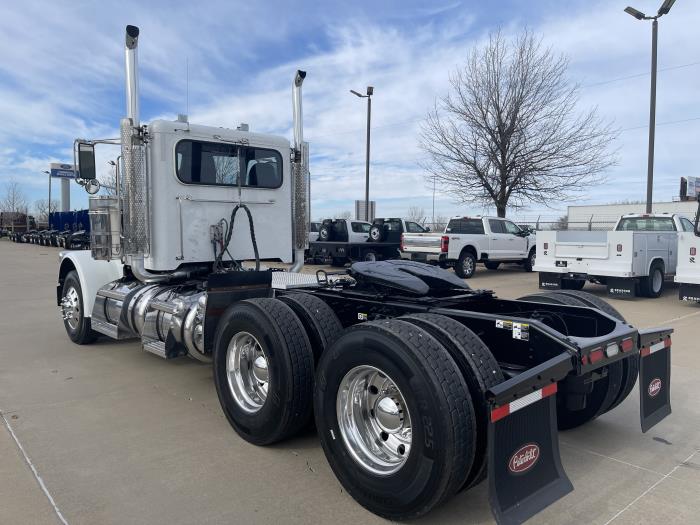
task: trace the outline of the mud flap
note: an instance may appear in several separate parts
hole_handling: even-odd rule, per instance
[[[556,382],[514,401],[495,408],[491,412],[488,433],[488,455],[489,497],[492,511],[498,524],[511,524],[522,523],[573,490],[573,486],[563,470],[559,450],[556,411]]]
[[[539,272],[539,289],[545,289],[556,290],[561,289],[561,274],[544,272]]]
[[[643,346],[640,352],[639,380],[640,396],[640,415],[642,432],[646,432],[671,413],[670,396],[671,350],[671,337],[665,337],[661,341]]]

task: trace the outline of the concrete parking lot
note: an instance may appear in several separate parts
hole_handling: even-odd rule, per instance
[[[14,244],[0,240],[0,412],[0,524],[108,524],[331,523],[335,525],[384,522],[355,503],[342,489],[329,468],[314,432],[265,449],[246,443],[233,432],[220,410],[210,367],[186,358],[167,362],[140,349],[139,343],[102,340],[90,346],[73,345],[65,334],[55,301],[57,248]],[[673,326],[672,415],[644,435],[639,429],[639,403],[636,391],[621,406],[584,427],[560,434],[563,464],[576,490],[532,519],[531,523],[698,523],[700,514],[700,343],[700,305],[678,302],[676,288],[670,283],[662,298],[609,301],[638,327]],[[420,523],[492,523],[485,482],[421,519]],[[515,298],[537,290],[537,275],[506,267],[494,272],[480,269],[469,285],[495,290],[500,297]],[[604,297],[605,289],[589,285],[586,289]]]

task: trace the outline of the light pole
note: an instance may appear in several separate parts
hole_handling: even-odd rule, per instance
[[[350,90],[351,93],[361,98],[367,98],[367,120],[366,143],[366,176],[365,199],[365,220],[369,222],[369,183],[370,161],[370,135],[371,113],[371,98],[373,94],[373,87],[368,85],[365,96],[354,90]]]
[[[648,16],[633,7],[627,7],[623,10],[638,20],[652,20],[652,46],[651,69],[650,106],[649,131],[648,160],[647,193],[646,200],[646,213],[652,213],[653,174],[655,129],[656,93],[657,60],[658,18],[668,13],[676,0],[665,0],[655,16]]]
[[[43,173],[48,174],[49,179],[48,180],[49,184],[47,185],[49,186],[48,191],[48,213],[47,217],[48,227],[49,231],[51,228],[51,223],[50,219],[51,207],[51,176],[50,171],[44,170]]]

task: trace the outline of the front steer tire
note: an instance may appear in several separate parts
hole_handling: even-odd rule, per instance
[[[417,518],[454,495],[466,480],[474,459],[475,420],[467,386],[458,367],[445,349],[425,330],[404,321],[394,319],[362,323],[349,328],[322,357],[318,366],[314,402],[315,421],[326,458],[339,481],[354,499],[370,511],[391,520],[401,520]],[[358,458],[361,448],[349,444],[353,435],[347,420],[356,421],[347,414],[364,414],[369,431],[358,434],[366,437],[378,428],[375,424],[380,418],[373,409],[361,410],[358,405],[365,403],[379,408],[390,395],[373,387],[373,382],[357,395],[357,402],[345,402],[349,386],[355,373],[376,369],[389,383],[388,392],[396,392],[391,385],[398,389],[398,411],[411,425],[411,439],[407,455],[396,471],[375,473]],[[376,448],[388,452],[396,433],[370,442],[386,441],[387,446]]]
[[[91,327],[91,319],[85,316],[85,311],[82,290],[77,271],[73,270],[66,275],[63,285],[62,292],[62,301],[64,304],[62,308],[64,316],[64,325],[69,338],[75,343],[81,345],[86,345],[92,343],[97,339],[98,335]],[[73,305],[71,309],[76,315],[70,319],[66,319],[67,299]]]
[[[257,298],[236,302],[225,311],[218,324],[214,342],[213,362],[215,386],[224,414],[233,428],[243,439],[257,445],[267,445],[291,437],[307,425],[310,420],[312,409],[314,358],[310,342],[302,323],[290,307],[277,299]],[[258,342],[266,360],[267,382],[265,400],[257,409],[245,404],[240,393],[235,396],[227,364],[229,360],[229,347],[236,337],[244,336],[247,332]]]

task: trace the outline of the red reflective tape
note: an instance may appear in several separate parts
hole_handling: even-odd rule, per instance
[[[544,398],[554,394],[557,392],[557,383],[553,383],[543,387],[542,392],[542,398]]]
[[[650,355],[651,351],[649,347],[643,347],[640,352],[640,355],[643,357]]]
[[[672,341],[670,337],[664,340],[664,347],[666,348],[670,348],[672,344]]]
[[[491,410],[491,422],[495,423],[497,421],[504,418],[510,414],[510,404],[506,404]]]
[[[632,338],[628,338],[623,340],[622,339],[621,346],[622,352],[626,352],[631,351],[634,347],[634,342]]]

